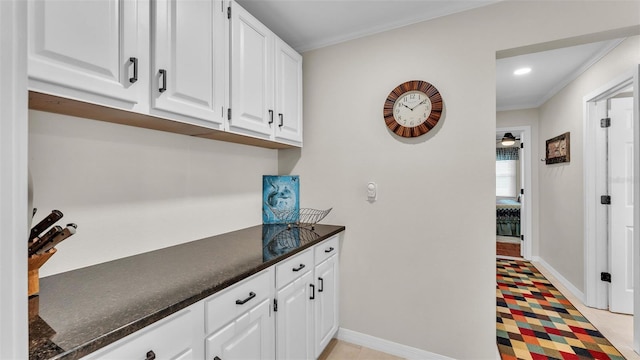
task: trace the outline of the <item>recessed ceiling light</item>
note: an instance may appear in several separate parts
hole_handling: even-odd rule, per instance
[[[524,75],[529,73],[533,70],[531,68],[527,67],[523,68],[521,68],[514,71],[514,75]]]

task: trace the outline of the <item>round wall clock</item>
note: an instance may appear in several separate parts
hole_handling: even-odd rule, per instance
[[[391,91],[384,104],[383,114],[386,125],[391,131],[400,136],[407,137],[417,137],[425,134],[433,128],[438,122],[441,116],[443,105],[443,100],[438,90],[431,84],[427,82],[418,80],[412,80],[401,84]]]

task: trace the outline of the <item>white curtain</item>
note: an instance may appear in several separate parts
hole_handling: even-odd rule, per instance
[[[496,196],[507,197],[517,197],[516,182],[516,170],[517,160],[496,160]]]

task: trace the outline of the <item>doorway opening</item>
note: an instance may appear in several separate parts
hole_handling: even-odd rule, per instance
[[[634,119],[634,73],[629,73],[614,80],[590,94],[584,97],[585,131],[585,275],[585,305],[614,312],[628,314],[634,314],[634,246],[636,239],[634,232],[634,208],[636,192],[634,181],[637,161],[635,154],[638,139],[634,139],[637,129],[637,119]]]
[[[531,153],[530,149],[531,139],[531,126],[519,126],[517,127],[496,128],[496,256],[531,259],[531,198]],[[513,143],[502,140],[512,136],[514,139]]]

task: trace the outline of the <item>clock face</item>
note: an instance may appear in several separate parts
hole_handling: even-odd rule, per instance
[[[431,101],[425,93],[416,90],[405,93],[400,97],[396,101],[393,108],[393,115],[397,123],[405,127],[414,127],[420,125],[426,121],[431,113],[432,105]]]
[[[395,88],[388,96],[385,102],[383,111],[385,122],[388,128],[397,135],[405,137],[415,137],[420,136],[426,133],[434,127],[440,119],[443,108],[443,103],[441,95],[435,87],[426,81],[412,80],[404,83]]]

